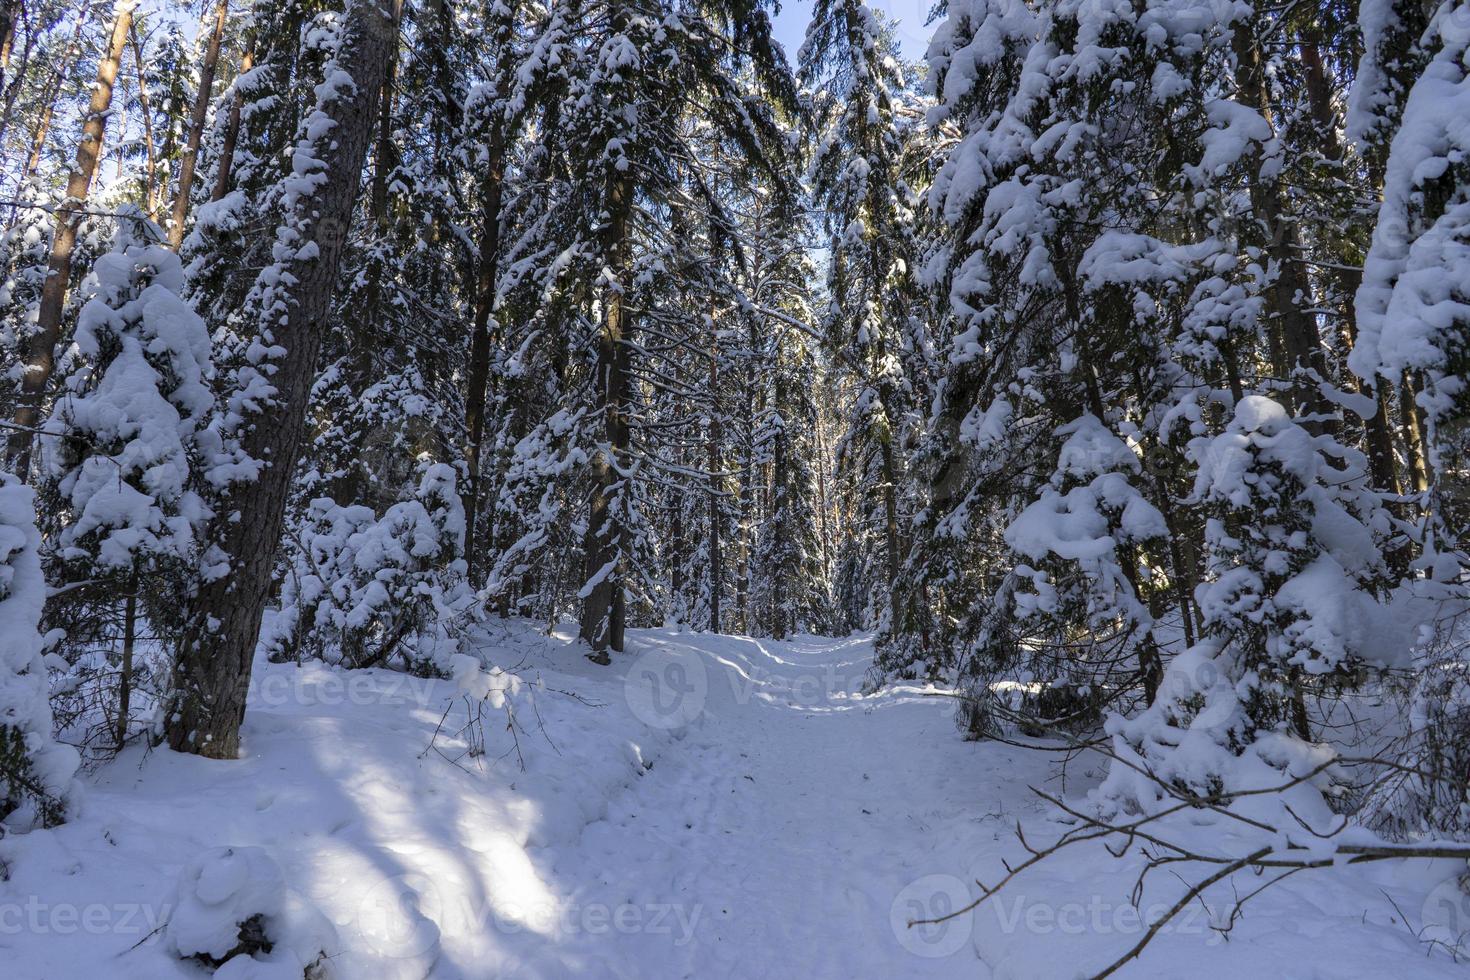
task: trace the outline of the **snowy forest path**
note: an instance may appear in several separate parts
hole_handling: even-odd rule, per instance
[[[948,911],[946,883],[956,887],[975,856],[972,832],[993,841],[1006,830],[992,798],[1005,766],[968,757],[963,767],[952,753],[899,751],[904,746],[947,744],[963,753],[962,742],[934,737],[952,726],[950,700],[913,688],[866,697],[859,692],[873,653],[868,638],[802,638],[778,644],[749,638],[651,633],[634,636],[623,687],[635,713],[647,723],[672,729],[675,739],[571,846],[555,850],[549,877],[577,911],[578,930],[560,934],[553,956],[597,976],[720,977],[984,976],[987,972],[966,940],[966,925],[909,931],[902,923],[911,913]],[[610,925],[604,930],[589,929],[589,912],[606,910]],[[615,921],[624,909],[626,932]]]
[[[953,911],[1024,853],[1013,836],[1018,823],[1037,844],[1057,832],[1030,786],[1071,795],[1085,793],[1100,768],[1079,757],[1060,772],[1051,755],[958,736],[947,691],[905,683],[860,693],[873,653],[868,638],[767,640],[639,628],[610,667],[588,663],[572,635],[517,621],[485,631],[481,659],[516,671],[516,693],[502,700],[479,692],[506,689],[506,676],[472,663],[449,679],[424,679],[385,669],[346,672],[321,663],[257,663],[242,757],[227,764],[135,744],[92,777],[84,814],[55,830],[26,835],[31,852],[0,885],[0,913],[48,916],[51,910],[115,909],[107,929],[14,929],[0,936],[8,977],[187,978],[201,973],[176,957],[158,932],[198,856],[242,847],[281,877],[280,951],[306,961],[327,950],[340,980],[851,978],[1043,978],[1075,976],[1108,964],[1137,939],[1141,918],[1130,897],[1140,863],[1118,862],[1101,846],[1031,870],[995,901],[938,929],[907,929],[907,921]],[[1276,976],[1319,978],[1402,976],[1411,956],[1418,976],[1461,976],[1464,964],[1428,960],[1398,913],[1438,913],[1431,870],[1367,866],[1339,872],[1329,888],[1299,875],[1264,893],[1240,927],[1250,941],[1221,942],[1203,912],[1181,921],[1127,977]],[[228,936],[233,904],[215,902]],[[1146,908],[1178,897],[1167,889],[1149,897]]]

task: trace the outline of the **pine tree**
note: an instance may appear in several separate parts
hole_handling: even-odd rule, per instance
[[[209,339],[203,322],[180,296],[184,285],[182,265],[163,245],[161,229],[138,214],[120,220],[114,250],[96,261],[82,289],[85,297],[72,347],[62,360],[71,367],[48,425],[47,470],[54,492],[71,514],[56,543],[61,561],[89,566],[76,574],[84,580],[100,570],[128,578],[157,561],[176,564],[191,560],[195,526],[207,513],[191,485],[197,451],[192,436],[213,402],[207,386],[211,372]]]
[[[134,642],[141,613],[158,630],[177,627],[177,595],[188,588],[198,555],[197,534],[210,512],[194,487],[201,457],[197,435],[212,405],[210,340],[203,321],[182,297],[184,274],[179,258],[165,247],[162,230],[135,211],[120,218],[114,249],[96,260],[80,291],[85,301],[78,315],[74,339],[61,361],[64,380],[43,440],[43,498],[55,504],[48,524],[50,575],[69,590],[52,602],[47,616],[75,623],[86,621],[85,613],[61,616],[61,605],[106,604],[115,596],[122,599],[122,633],[115,733],[120,745],[128,736],[134,669]],[[73,630],[72,642],[85,640]]]
[[[177,703],[165,722],[171,747],[227,759],[237,751],[251,664],[285,510],[291,471],[301,441],[307,399],[322,338],[321,321],[330,303],[382,83],[394,35],[382,10],[372,3],[351,2],[334,28],[313,33],[312,39],[326,55],[312,108],[302,118],[287,172],[271,187],[268,212],[278,215],[270,263],[258,274],[244,304],[258,332],[249,342],[245,360],[230,380],[237,388],[226,401],[224,428],[240,431],[240,454],[206,479],[233,484],[209,530],[210,561],[178,645],[173,685]],[[252,482],[232,480],[244,461]]]
[[[555,351],[545,368],[556,376],[560,396],[541,413],[540,432],[520,441],[525,453],[544,453],[555,441],[582,475],[556,492],[545,486],[549,465],[570,477],[559,463],[511,464],[526,500],[567,494],[587,500],[580,559],[581,632],[597,659],[622,646],[631,589],[647,609],[659,604],[636,579],[643,564],[637,556],[657,552],[657,535],[648,522],[654,462],[640,442],[653,420],[645,415],[643,374],[648,349],[637,342],[639,298],[655,285],[662,248],[653,216],[689,198],[720,208],[699,175],[685,105],[696,104],[707,119],[710,138],[773,173],[785,146],[772,110],[744,98],[749,87],[735,74],[742,70],[780,105],[791,105],[791,83],[760,5],[713,6],[682,17],[656,4],[588,3],[570,9],[560,30],[582,42],[558,50],[563,62],[548,83],[559,100],[548,112],[555,115],[556,165],[565,176],[540,233],[557,260],[554,301],[543,322]],[[588,234],[567,216],[596,214],[595,228]],[[517,552],[546,533],[533,531],[510,550]]]
[[[1383,192],[1357,298],[1359,341],[1349,356],[1350,367],[1381,392],[1395,381],[1401,385],[1400,420],[1406,432],[1411,486],[1421,503],[1413,519],[1421,576],[1405,575],[1404,588],[1430,607],[1415,656],[1406,713],[1410,722],[1402,769],[1391,771],[1375,786],[1364,807],[1367,823],[1397,838],[1440,833],[1464,840],[1470,829],[1470,791],[1463,776],[1466,747],[1470,744],[1470,691],[1465,682],[1461,642],[1455,623],[1465,600],[1467,494],[1463,474],[1470,452],[1464,383],[1470,322],[1470,294],[1464,285],[1470,254],[1470,177],[1462,160],[1466,134],[1445,122],[1470,100],[1470,82],[1463,63],[1468,41],[1464,8],[1446,2],[1433,9],[1370,4],[1359,10],[1365,50],[1351,107],[1350,133],[1383,182]]]
[[[801,53],[803,78],[809,86],[820,86],[815,97],[821,136],[810,170],[815,198],[826,207],[826,227],[831,237],[828,290],[832,302],[822,321],[838,362],[850,376],[857,392],[848,426],[837,447],[838,466],[851,470],[865,500],[873,499],[886,573],[868,580],[872,592],[891,597],[880,616],[895,628],[901,614],[896,585],[907,546],[901,531],[910,516],[901,512],[906,448],[914,428],[915,364],[904,331],[911,310],[916,252],[910,237],[914,202],[901,175],[905,146],[905,81],[892,32],[862,0],[825,0],[817,5]]]
[[[1382,634],[1365,626],[1384,615],[1377,603],[1387,580],[1381,545],[1372,532],[1381,505],[1368,488],[1365,457],[1347,451],[1329,435],[1313,435],[1276,401],[1250,395],[1237,406],[1233,420],[1221,435],[1198,439],[1190,451],[1199,468],[1194,495],[1211,513],[1206,530],[1206,580],[1196,592],[1202,615],[1201,642],[1173,659],[1164,677],[1161,698],[1136,717],[1109,723],[1122,764],[1115,765],[1098,796],[1108,804],[1151,813],[1177,790],[1201,796],[1225,796],[1248,788],[1290,783],[1291,775],[1317,774],[1282,797],[1309,821],[1326,814],[1325,803],[1307,794],[1330,787],[1332,749],[1316,744],[1303,700],[1304,678],[1348,677],[1365,662],[1392,664],[1401,652],[1378,645]]]

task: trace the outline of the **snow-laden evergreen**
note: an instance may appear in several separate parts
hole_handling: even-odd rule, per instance
[[[472,598],[467,592],[463,555],[465,522],[453,468],[443,464],[428,464],[413,497],[393,504],[379,518],[369,506],[339,504],[327,496],[313,499],[290,533],[280,606],[261,642],[274,658],[316,658],[357,668],[393,662],[416,672],[445,672],[455,630],[461,628]]]
[[[195,556],[196,530],[208,512],[192,485],[200,451],[195,436],[213,403],[208,385],[212,371],[210,341],[204,321],[182,296],[185,284],[180,258],[163,246],[160,229],[140,216],[120,220],[114,250],[98,258],[81,289],[84,298],[72,343],[62,362],[69,367],[47,429],[47,479],[68,515],[54,545],[61,562],[87,566],[77,574],[119,576],[188,562]]]
[[[820,130],[808,172],[814,199],[825,207],[824,229],[830,237],[827,290],[830,304],[818,321],[832,348],[836,368],[852,389],[848,421],[834,448],[838,471],[860,487],[863,524],[873,527],[863,552],[884,555],[886,575],[863,574],[847,586],[870,596],[860,621],[900,629],[894,604],[873,601],[885,594],[894,596],[910,509],[903,493],[906,450],[912,444],[924,382],[926,346],[923,330],[916,331],[914,274],[919,250],[914,234],[915,193],[906,179],[907,153],[918,113],[892,33],[879,14],[860,0],[817,3],[800,55],[803,80],[815,90],[811,97]]]
[[[1177,787],[1201,796],[1241,793],[1304,779],[1290,794],[1299,801],[1308,786],[1329,787],[1330,750],[1314,743],[1301,680],[1347,676],[1363,665],[1398,667],[1411,638],[1397,631],[1375,596],[1383,591],[1386,575],[1373,526],[1384,527],[1378,507],[1362,512],[1364,471],[1361,459],[1332,457],[1343,451],[1329,436],[1311,436],[1277,401],[1251,395],[1237,405],[1234,418],[1221,435],[1197,441],[1190,449],[1200,464],[1194,493],[1209,512],[1205,532],[1207,577],[1195,594],[1201,614],[1201,640],[1170,663],[1154,704],[1131,720],[1117,716],[1108,724],[1122,758],[1132,766],[1115,765],[1100,793],[1147,812],[1173,800],[1166,789]],[[1313,808],[1325,817],[1321,801]]]
[[[1412,952],[1426,976],[1451,971],[1464,953],[1470,622],[1470,5],[1464,0],[1266,6],[1192,1],[950,0],[924,25],[900,6],[863,0],[316,2],[125,0],[82,12],[61,0],[0,4],[0,428],[0,617],[14,641],[0,652],[0,876],[39,902],[167,902],[138,948],[16,940],[32,973],[215,971],[219,976],[970,975],[1389,972]],[[672,952],[646,931],[500,930],[490,912],[637,901],[688,912]],[[106,806],[73,806],[75,773]]]
[[[61,823],[75,803],[77,789],[73,778],[80,761],[74,748],[55,742],[47,696],[48,679],[39,627],[46,590],[38,552],[41,542],[34,521],[34,494],[9,474],[0,474],[0,631],[6,639],[0,646],[0,825],[8,834]]]
[[[1383,195],[1357,301],[1360,336],[1351,356],[1351,368],[1366,378],[1396,378],[1410,371],[1424,378],[1419,401],[1432,427],[1443,418],[1465,415],[1466,339],[1470,323],[1470,196],[1465,156],[1470,147],[1470,75],[1470,34],[1464,27],[1465,12],[1453,4],[1443,4],[1429,23],[1426,35],[1438,48],[1403,98],[1398,125],[1390,140],[1383,181]]]

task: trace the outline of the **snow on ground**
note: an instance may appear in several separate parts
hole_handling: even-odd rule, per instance
[[[776,642],[655,630],[632,631],[629,651],[607,669],[588,663],[571,640],[512,623],[487,632],[481,658],[518,676],[462,670],[454,681],[425,681],[382,670],[345,673],[323,666],[258,665],[241,760],[230,764],[133,747],[91,779],[80,819],[64,827],[0,841],[11,879],[0,883],[0,959],[8,978],[172,978],[207,974],[175,951],[208,948],[212,909],[269,907],[278,946],[258,962],[230,961],[220,977],[300,977],[299,960],[325,949],[328,975],[343,978],[1076,977],[1101,968],[1136,942],[1142,927],[1129,899],[1137,865],[1081,849],[1032,871],[989,905],[937,928],[906,928],[908,919],[950,911],[968,901],[976,876],[991,883],[1022,852],[1013,835],[1018,820],[1035,841],[1055,832],[1027,785],[1080,794],[1098,776],[1074,760],[1064,787],[1053,755],[958,738],[945,692],[913,688],[858,694],[873,652],[867,637]],[[1451,977],[1465,970],[1412,934],[1468,912],[1447,864],[1350,868],[1297,876],[1256,898],[1225,942],[1200,911],[1180,918],[1123,977]],[[1144,893],[1143,910],[1178,893],[1166,879]]]

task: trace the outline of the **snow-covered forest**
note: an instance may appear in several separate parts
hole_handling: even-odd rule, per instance
[[[0,962],[7,977],[37,978],[909,977],[1459,977],[1470,945],[1470,0],[941,0],[931,9],[876,0],[271,0],[0,0]]]

